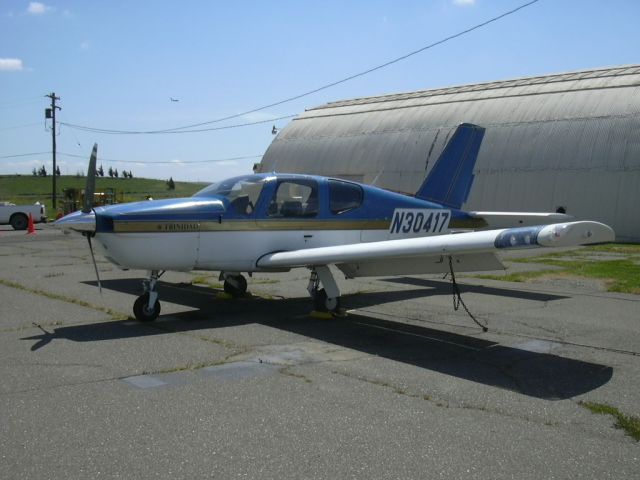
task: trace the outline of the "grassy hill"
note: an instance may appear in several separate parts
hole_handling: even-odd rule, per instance
[[[207,183],[175,182],[175,190],[169,190],[166,181],[162,180],[139,178],[126,179],[122,178],[98,177],[96,183],[96,191],[99,192],[109,188],[115,189],[118,202],[129,202],[143,200],[149,195],[155,199],[168,198],[187,197],[205,187]],[[52,177],[38,177],[23,175],[0,175],[0,201],[6,201],[18,204],[32,204],[38,201],[46,205],[49,218],[55,216],[52,208]],[[64,189],[69,188],[84,189],[85,183],[85,177],[67,176],[60,176],[56,178],[57,201],[58,207],[62,205]]]

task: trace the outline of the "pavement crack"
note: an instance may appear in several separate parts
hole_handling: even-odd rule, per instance
[[[32,288],[14,281],[4,279],[0,279],[0,285],[12,288],[48,298],[88,308],[105,313],[111,316],[113,320],[124,320],[129,318],[129,316],[123,313],[110,308],[104,307],[71,297],[39,289]]]
[[[357,380],[372,385],[391,390],[394,393],[406,397],[426,401],[437,407],[464,410],[470,410],[497,415],[504,418],[520,420],[549,427],[557,427],[561,424],[552,421],[537,419],[504,411],[500,409],[468,403],[464,403],[455,404],[449,401],[436,398],[432,395],[412,392],[406,388],[400,387],[388,381],[377,379],[373,379],[363,376],[341,371],[332,370],[332,373],[348,378]]]
[[[309,384],[313,383],[311,379],[307,376],[306,375],[295,372],[292,369],[296,366],[292,365],[289,365],[291,366],[286,366],[278,370],[280,374],[304,381],[304,382]]]

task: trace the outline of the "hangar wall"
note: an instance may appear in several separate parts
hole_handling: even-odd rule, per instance
[[[471,210],[550,211],[562,206],[576,218],[603,221],[615,229],[619,241],[640,241],[640,65],[633,65],[438,89],[334,102],[307,110],[279,132],[262,159],[258,170],[326,175],[370,183],[384,188],[411,193],[417,190],[457,125],[463,122],[477,123],[487,129],[475,169],[475,181],[465,208]]]

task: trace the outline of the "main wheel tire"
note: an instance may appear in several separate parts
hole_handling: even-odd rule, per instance
[[[247,289],[247,282],[243,275],[233,276],[234,285],[230,280],[224,280],[224,291],[234,297],[241,297],[246,293]]]
[[[159,316],[161,308],[160,303],[157,299],[152,309],[149,309],[148,305],[149,301],[149,293],[147,292],[139,297],[135,302],[133,307],[133,311],[135,316],[138,321],[143,322],[150,322],[155,320]]]
[[[317,311],[327,312],[336,312],[340,307],[340,297],[329,298],[326,293],[325,289],[320,289],[315,293],[314,298],[314,306]]]
[[[22,213],[17,213],[12,215],[10,219],[10,223],[14,230],[23,230],[27,229],[28,223],[28,217]]]

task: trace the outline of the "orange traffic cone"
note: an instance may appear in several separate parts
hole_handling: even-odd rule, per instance
[[[36,235],[36,230],[35,230],[33,218],[31,213],[29,214],[28,223],[28,228],[27,235]]]

